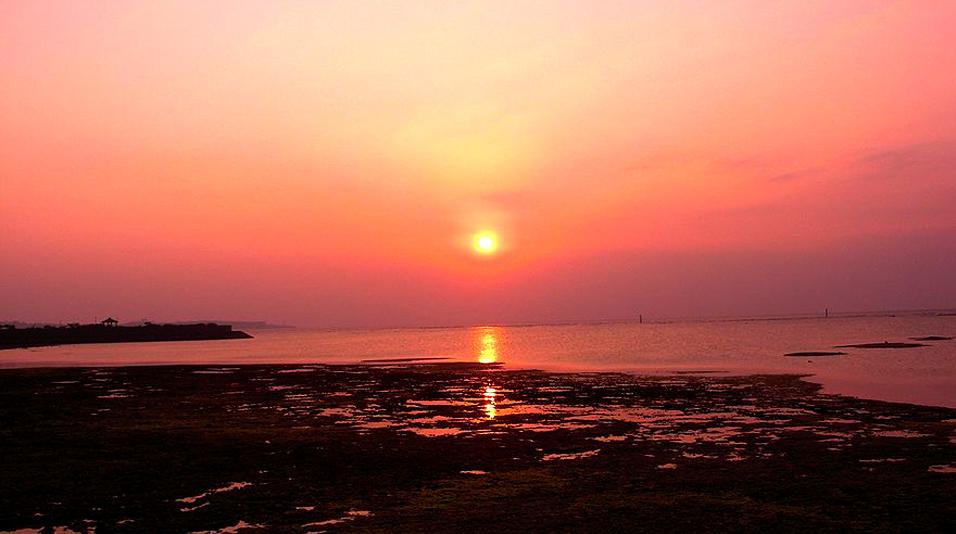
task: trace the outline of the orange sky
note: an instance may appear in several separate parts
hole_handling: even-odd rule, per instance
[[[359,326],[584,320],[674,315],[781,313],[831,308],[956,307],[956,2],[746,2],[311,2],[177,2],[0,2],[0,318],[39,321],[84,320],[112,313],[124,319],[262,319],[306,325]],[[499,253],[480,257],[471,250],[472,235],[490,229],[500,236]]]

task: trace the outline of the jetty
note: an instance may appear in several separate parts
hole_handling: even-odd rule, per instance
[[[73,323],[63,326],[48,325],[19,328],[12,325],[0,325],[0,349],[26,348],[31,347],[72,344],[144,342],[217,340],[253,338],[248,333],[233,329],[231,325],[212,323],[182,324],[159,324],[149,323],[133,326],[120,326],[116,320],[110,317],[98,323],[86,324]]]

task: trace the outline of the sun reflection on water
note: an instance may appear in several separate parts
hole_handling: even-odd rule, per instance
[[[497,391],[495,387],[487,386],[484,391],[483,395],[484,399],[484,408],[485,418],[489,420],[493,419],[497,416],[496,401],[496,397]]]
[[[484,364],[496,363],[498,359],[498,351],[497,347],[498,341],[498,328],[492,327],[486,327],[478,330],[478,343],[477,341],[478,362]]]

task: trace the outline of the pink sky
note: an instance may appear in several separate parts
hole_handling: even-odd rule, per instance
[[[624,319],[635,317],[768,314],[812,311],[955,307],[956,292],[956,2],[743,2],[312,2],[174,2],[0,2],[0,320],[73,321],[111,314],[123,320],[256,319],[315,326],[383,326]],[[480,258],[469,248],[472,234],[489,229],[500,235],[500,252]]]

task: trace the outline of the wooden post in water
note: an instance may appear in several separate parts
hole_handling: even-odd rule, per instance
[[[643,324],[643,318],[642,314],[639,314],[639,324]]]
[[[825,308],[825,317],[828,318],[829,316],[829,309],[827,308]]]

